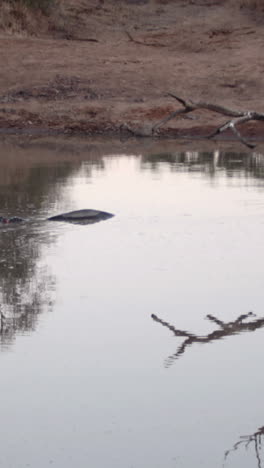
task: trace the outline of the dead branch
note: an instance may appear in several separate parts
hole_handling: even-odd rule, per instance
[[[6,320],[6,318],[4,314],[2,312],[0,307],[0,336],[3,333],[4,327]]]
[[[199,101],[201,102],[194,102],[190,100],[186,100],[171,92],[166,94],[179,102],[179,103],[184,107],[175,111],[158,122],[152,127],[152,132],[153,134],[163,125],[177,116],[182,114],[186,114],[200,109],[203,109],[221,114],[232,118],[209,135],[205,136],[205,138],[210,139],[223,132],[230,129],[238,139],[240,141],[245,145],[250,148],[254,148],[256,145],[250,142],[242,136],[237,128],[237,125],[242,124],[249,121],[264,121],[264,113],[260,113],[253,111],[238,111],[222,106],[215,104]]]

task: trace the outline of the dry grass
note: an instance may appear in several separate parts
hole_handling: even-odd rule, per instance
[[[15,6],[24,6],[31,8],[35,10],[39,10],[43,13],[45,14],[49,13],[50,9],[52,6],[54,2],[53,0],[4,0],[7,2],[14,5]]]
[[[11,35],[34,36],[45,36],[65,38],[69,39],[82,37],[83,40],[86,36],[93,35],[94,24],[92,20],[93,12],[99,10],[101,5],[103,5],[100,21],[108,24],[115,16],[112,11],[116,9],[116,21],[122,17],[122,21],[136,22],[134,15],[137,10],[136,6],[125,1],[109,0],[103,4],[103,0],[63,0],[0,0],[0,32],[6,33]],[[213,5],[220,5],[224,8],[230,6],[235,9],[242,9],[247,13],[254,17],[264,11],[264,0],[203,0],[203,5],[205,9]],[[164,5],[176,3],[179,0],[150,0],[150,4],[157,5]],[[193,5],[200,5],[200,0],[191,0]],[[186,5],[189,5],[190,0],[186,0]]]
[[[0,31],[10,34],[21,35],[37,35],[36,32],[44,31],[46,28],[47,20],[44,13],[40,9],[33,10],[22,2],[7,2],[3,1],[0,6]]]
[[[97,0],[80,1],[72,0],[0,0],[0,31],[11,35],[22,36],[44,36],[64,38],[68,38],[86,32],[87,27],[86,23],[89,16],[98,5]]]
[[[60,12],[59,1],[57,4],[57,0],[0,0],[0,31],[11,35],[28,36],[39,36],[49,34],[50,30],[54,29],[55,23],[59,20]]]
[[[263,11],[264,9],[264,4],[263,0],[232,0],[233,5],[238,7],[241,8],[247,8],[253,10],[259,10]]]

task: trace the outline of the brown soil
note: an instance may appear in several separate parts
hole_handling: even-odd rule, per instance
[[[126,126],[143,131],[180,106],[165,93],[173,92],[185,98],[222,104],[234,109],[264,111],[262,99],[264,88],[263,71],[264,32],[262,18],[246,9],[238,9],[238,2],[219,0],[64,0],[61,4],[61,9],[47,18],[42,17],[30,30],[26,21],[17,21],[17,28],[0,22],[0,61],[2,65],[0,77],[0,129],[25,129],[30,132],[39,131],[51,131],[99,133],[120,133]],[[206,111],[196,111],[190,116],[177,117],[159,130],[162,135],[205,134],[215,126],[225,121],[225,117]],[[260,136],[264,133],[264,124],[249,123],[247,133]]]

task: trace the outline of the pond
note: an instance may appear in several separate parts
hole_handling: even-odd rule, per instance
[[[264,234],[264,154],[222,143],[206,146],[202,143],[90,141],[66,138],[0,138],[0,215],[26,217],[25,224],[0,226],[0,370],[1,390],[0,467],[69,468],[124,468],[263,467],[264,413],[262,402],[264,385],[263,360],[264,353],[263,262]],[[46,221],[49,216],[84,208],[93,208],[116,214],[113,218],[87,226]]]

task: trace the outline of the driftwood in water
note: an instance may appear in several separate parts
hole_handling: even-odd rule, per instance
[[[175,336],[185,338],[184,342],[179,346],[176,352],[165,361],[165,366],[169,367],[171,363],[185,353],[186,348],[196,343],[207,343],[244,332],[249,331],[254,331],[259,328],[264,327],[264,318],[260,318],[249,322],[244,322],[244,320],[251,316],[256,316],[251,312],[240,315],[237,319],[231,322],[224,322],[212,315],[207,315],[207,318],[211,321],[217,324],[220,328],[204,336],[200,336],[196,334],[175,328],[174,326],[167,322],[152,314],[152,319],[173,332]]]

